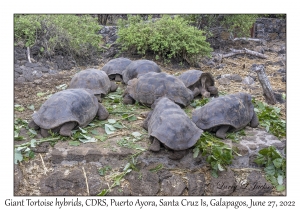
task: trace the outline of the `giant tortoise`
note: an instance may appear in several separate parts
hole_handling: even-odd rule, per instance
[[[103,105],[98,102],[96,98],[91,91],[84,89],[67,89],[54,94],[48,99],[45,102],[40,108],[39,110],[32,115],[32,120],[29,124],[29,127],[36,130],[40,129],[43,137],[49,136],[49,130],[55,133],[58,132],[63,136],[71,136],[71,130],[79,126],[83,127],[87,126],[95,117],[97,115],[100,120],[108,119],[108,112]]]
[[[103,96],[107,94],[111,91],[115,91],[118,87],[115,82],[111,81],[105,72],[101,70],[93,69],[87,69],[79,72],[75,74],[71,81],[69,85],[69,89],[80,88],[88,89],[92,91],[93,93],[98,99],[101,103],[101,96]]]
[[[200,128],[205,131],[212,131],[216,132],[216,136],[223,139],[226,137],[226,131],[236,131],[242,129],[250,123],[250,127],[257,127],[259,123],[257,116],[254,110],[254,107],[251,101],[251,95],[242,92],[240,93],[232,94],[213,99],[208,103],[202,107],[193,111],[192,116],[192,121]]]
[[[218,94],[218,90],[214,85],[214,81],[213,76],[209,73],[205,73],[199,70],[188,70],[177,77],[187,86],[185,87],[187,87],[193,91],[194,97],[195,97],[200,94],[204,97],[207,98],[211,96],[209,95],[216,95]]]
[[[123,81],[122,78],[122,74],[123,72],[126,68],[132,61],[130,59],[124,58],[120,57],[122,58],[116,58],[111,60],[102,67],[102,70],[108,75],[111,80],[114,80],[118,82]]]
[[[187,115],[180,107],[172,101],[166,97],[161,97],[156,100],[151,107],[153,110],[149,112],[143,124],[143,128],[147,129],[151,141],[152,139],[152,143],[149,149],[152,151],[160,151],[160,142],[169,149],[173,150],[175,152],[168,158],[175,159],[180,159],[183,157],[185,150],[192,147],[197,141],[200,137],[203,131],[195,125]]]
[[[157,72],[157,73],[161,72],[161,70],[159,66],[154,62],[149,60],[135,60],[137,61],[132,61],[126,68],[123,72],[122,74],[124,83],[128,85],[128,81],[134,78],[137,78],[138,75],[141,75],[150,72]]]
[[[183,107],[187,106],[193,98],[193,94],[192,91],[185,87],[182,81],[175,76],[162,73],[150,72],[139,76],[129,81],[127,87],[124,92],[123,97],[123,104],[133,104],[137,101],[146,106],[150,107],[154,102],[158,98],[163,96],[167,97],[176,103]]]

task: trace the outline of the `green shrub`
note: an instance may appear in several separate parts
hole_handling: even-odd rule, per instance
[[[100,49],[101,37],[97,33],[101,27],[98,24],[96,19],[88,15],[77,16],[75,15],[49,15],[45,14],[41,15],[36,14],[32,15],[16,15],[14,18],[14,27],[15,43],[22,42],[27,46],[31,47],[36,44],[42,48],[39,50],[47,55],[53,55],[57,51],[62,51],[77,57],[82,56],[88,56]]]
[[[162,18],[154,22],[149,18],[150,21],[145,21],[139,16],[128,16],[128,20],[120,20],[118,23],[119,28],[118,33],[119,37],[117,41],[122,47],[122,51],[136,52],[140,54],[145,55],[149,51],[154,52],[156,59],[170,60],[171,58],[175,58],[188,61],[190,63],[195,63],[200,56],[209,56],[212,51],[208,42],[206,42],[206,38],[201,30],[198,30],[194,27],[190,26],[186,20],[178,15],[173,18],[165,14]]]

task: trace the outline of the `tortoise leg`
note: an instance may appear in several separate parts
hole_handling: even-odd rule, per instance
[[[49,131],[48,133],[49,129],[45,129],[41,128],[41,132],[40,130],[41,134],[41,136],[44,138],[46,138],[50,136],[50,135]]]
[[[221,127],[217,130],[216,135],[216,136],[220,138],[225,139],[226,135],[226,132],[229,130],[230,126],[231,125],[224,125],[220,126]]]
[[[100,102],[102,102],[101,94],[95,94],[95,95],[98,100],[98,102],[102,103]]]
[[[77,125],[77,123],[75,122],[68,122],[64,124],[63,124],[60,129],[59,131],[60,135],[65,136],[71,136],[71,132],[73,128],[74,129]]]
[[[160,149],[160,141],[156,138],[154,136],[152,144],[150,145],[149,150],[156,152],[158,152]]]
[[[250,122],[250,126],[253,128],[255,128],[259,125],[259,121],[257,116],[255,112],[255,110],[252,118]]]
[[[126,104],[134,104],[135,102],[135,100],[130,96],[128,95],[130,94],[125,94],[127,95],[124,95],[123,99],[123,103]]]
[[[209,98],[210,97],[210,93],[203,87],[200,88],[201,95],[205,98]]]
[[[151,111],[147,113],[147,116],[142,125],[143,128],[148,131],[148,122],[151,117],[151,116],[153,112],[154,111]]]
[[[209,86],[207,87],[208,93],[209,91],[211,95],[217,95],[218,93],[218,89],[214,86]]]
[[[34,130],[38,130],[40,127],[32,120],[31,120],[28,125],[28,127],[34,129]]]
[[[194,98],[200,94],[201,93],[200,89],[196,87],[195,89],[194,87],[193,94]]]
[[[117,90],[118,86],[114,81],[111,81],[111,85],[110,90],[111,92],[115,92]]]
[[[104,120],[108,118],[109,114],[105,107],[100,103],[99,102],[99,106],[97,114],[99,119],[100,120]]]
[[[179,160],[183,158],[185,154],[185,150],[182,150],[178,151],[172,151],[174,152],[170,155],[168,157],[173,160]]]
[[[120,82],[122,81],[121,75],[117,74],[115,76],[115,81]]]

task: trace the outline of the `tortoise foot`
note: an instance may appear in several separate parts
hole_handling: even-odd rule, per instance
[[[185,150],[181,150],[179,151],[175,151],[170,155],[168,157],[173,160],[179,160],[183,158],[185,154]]]
[[[160,141],[158,139],[154,138],[153,137],[153,141],[149,148],[149,150],[156,152],[158,152],[160,149]]]

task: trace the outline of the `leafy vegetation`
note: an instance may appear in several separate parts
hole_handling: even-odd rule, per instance
[[[178,15],[172,18],[168,15],[165,15],[160,19],[154,22],[151,21],[144,21],[140,15],[134,16],[129,15],[127,20],[120,20],[118,23],[119,28],[118,33],[119,39],[116,41],[121,44],[123,51],[135,52],[144,55],[149,51],[153,52],[156,56],[156,59],[161,59],[168,61],[172,58],[176,58],[182,60],[183,58],[190,63],[194,62],[201,56],[209,56],[212,51],[208,42],[206,42],[206,37],[204,36],[202,31],[190,26],[186,20]],[[153,18],[149,17],[150,20]]]
[[[265,127],[266,130],[279,138],[282,138],[286,136],[286,121],[282,119],[281,120],[280,108],[273,106],[267,105],[266,103],[258,101],[253,98],[251,103],[253,103],[255,108],[254,109],[258,117],[260,125],[264,127]]]
[[[51,56],[57,51],[63,52],[67,55],[71,55],[74,57],[89,57],[100,50],[101,37],[96,33],[102,28],[98,25],[97,20],[89,15],[84,15],[78,16],[71,14],[56,15],[42,14],[30,14],[26,15],[14,15],[14,40],[15,44],[23,43],[27,47],[38,46],[40,49],[40,53],[47,56]]]
[[[275,186],[278,191],[283,191],[285,188],[283,181],[286,176],[286,159],[283,157],[281,155],[276,149],[274,146],[270,146],[270,147],[262,149],[258,152],[258,156],[257,157],[254,161],[259,165],[264,166],[264,171],[266,175],[266,179],[271,182],[273,186]]]
[[[200,152],[202,156],[206,157],[206,162],[210,165],[212,170],[211,173],[213,177],[218,177],[218,171],[222,171],[225,170],[226,166],[230,164],[231,164],[233,157],[233,152],[237,153],[234,151],[226,144],[220,140],[212,134],[208,132],[203,132],[200,138],[195,145],[194,149],[193,150],[193,157],[196,158]]]

